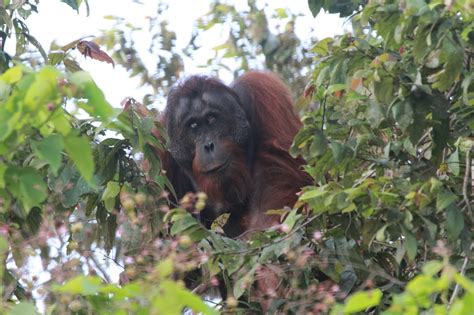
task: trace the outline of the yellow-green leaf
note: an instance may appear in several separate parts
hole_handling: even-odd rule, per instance
[[[344,307],[344,314],[350,314],[354,313],[361,312],[371,307],[377,306],[380,302],[382,297],[382,291],[379,289],[369,291],[365,292],[358,292],[350,296],[347,300]]]
[[[8,313],[8,315],[34,315],[39,314],[36,308],[32,303],[28,302],[19,302],[21,303],[15,305]]]
[[[62,292],[66,293],[88,295],[93,295],[97,294],[100,290],[102,286],[102,282],[100,278],[91,276],[85,276],[81,275],[70,280],[63,285],[54,287],[54,290],[58,292]]]
[[[13,84],[17,82],[21,79],[23,74],[22,67],[23,66],[18,65],[9,69],[3,74],[0,77],[1,80],[9,84]]]
[[[120,186],[118,182],[111,181],[109,182],[108,182],[102,196],[102,201],[103,199],[106,209],[110,212],[114,211],[115,206],[115,200],[120,191]]]

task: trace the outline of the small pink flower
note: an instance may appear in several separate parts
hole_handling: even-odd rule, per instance
[[[313,234],[313,240],[316,242],[318,242],[322,240],[323,235],[321,231],[315,231]]]

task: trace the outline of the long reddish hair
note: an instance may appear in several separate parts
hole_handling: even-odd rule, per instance
[[[178,199],[188,191],[202,190],[206,192],[210,200],[230,208],[237,205],[238,209],[232,209],[231,224],[233,225],[231,235],[252,229],[265,228],[278,222],[278,217],[265,215],[266,210],[281,208],[285,206],[293,206],[297,199],[297,193],[301,187],[311,184],[311,177],[300,168],[305,162],[299,158],[292,158],[288,152],[294,137],[302,124],[294,112],[291,94],[288,88],[277,75],[267,72],[252,71],[245,74],[228,86],[217,79],[203,76],[192,76],[177,86],[169,96],[165,120],[172,119],[170,107],[182,97],[197,97],[207,90],[220,90],[231,95],[244,110],[250,123],[250,139],[246,147],[242,148],[232,143],[226,143],[226,147],[237,157],[229,166],[231,175],[225,177],[205,176],[195,171],[196,165],[191,165],[192,174],[187,174],[173,159],[169,153],[163,156],[163,167],[167,170],[167,174],[175,188]]]

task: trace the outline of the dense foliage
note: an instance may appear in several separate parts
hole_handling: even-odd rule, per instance
[[[193,40],[212,26],[229,23],[232,31],[224,44],[216,48],[216,57],[207,64],[211,69],[227,66],[225,58],[239,65],[236,75],[254,65],[280,71],[294,88],[304,125],[294,142],[291,153],[306,158],[305,170],[314,178],[314,186],[304,188],[296,207],[271,210],[282,217],[282,225],[246,235],[244,239],[230,239],[221,234],[224,215],[208,231],[192,216],[204,207],[206,198],[204,194],[188,195],[177,205],[168,203],[168,192],[173,194],[155,151],[164,148],[167,139],[154,112],[133,99],[125,99],[120,110],[111,105],[89,75],[81,71],[78,54],[121,65],[153,87],[156,95],[145,98],[145,104],[159,98],[179,76],[183,65],[173,41],[175,35],[158,16],[166,7],[159,6],[153,38],[162,38],[156,50],[172,52],[158,62],[159,80],[155,80],[140,58],[128,33],[137,31],[117,18],[117,27],[96,41],[113,50],[112,59],[92,41],[70,39],[71,43],[47,53],[30,33],[24,20],[37,10],[37,1],[4,1],[0,7],[1,67],[0,84],[0,244],[2,280],[0,308],[10,314],[36,314],[35,301],[50,314],[181,314],[184,308],[204,313],[261,311],[261,305],[255,302],[255,282],[272,273],[281,280],[277,288],[267,291],[269,313],[352,313],[417,314],[424,311],[437,314],[469,314],[474,301],[473,262],[473,181],[474,77],[471,66],[474,55],[474,7],[470,1],[307,1],[314,15],[323,9],[352,19],[353,33],[319,40],[310,49],[303,47],[292,31],[296,16],[279,9],[274,16],[288,26],[276,36],[269,31],[266,15],[250,0],[248,13],[237,12],[229,3],[213,2],[210,13],[198,22]],[[4,49],[5,40],[16,40],[16,56],[9,55]],[[221,300],[213,297],[219,286],[226,288],[227,295]],[[76,10],[88,1],[62,1]],[[119,285],[110,277],[120,272]],[[30,43],[42,58],[31,53]],[[183,55],[192,55],[192,44]]]
[[[430,276],[439,273],[439,268],[417,276],[407,287],[407,282],[440,256],[466,273],[470,270],[469,257],[472,253],[473,229],[471,159],[474,97],[471,66],[474,40],[472,3],[461,1],[449,4],[439,1],[410,1],[402,2],[388,1],[383,3],[370,2],[353,16],[354,34],[322,40],[312,48],[316,55],[312,83],[309,91],[321,104],[319,110],[304,113],[305,126],[295,139],[293,154],[303,154],[308,163],[307,170],[319,182],[318,186],[305,188],[300,201],[307,204],[313,213],[320,216],[313,224],[324,235],[316,256],[332,258],[323,271],[346,288],[376,287],[373,292],[380,292],[379,311],[389,306],[389,312],[403,314],[417,312],[423,309],[442,309],[455,301],[466,313],[473,297],[468,292],[459,300],[449,290],[453,278],[443,274],[449,281],[442,285],[444,292],[436,292],[434,281]],[[410,299],[410,293],[420,294],[426,290],[431,294],[424,302]],[[395,294],[405,289],[409,292],[401,296]]]

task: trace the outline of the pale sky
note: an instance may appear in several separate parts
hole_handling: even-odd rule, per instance
[[[61,46],[79,38],[90,35],[100,37],[102,29],[110,29],[113,25],[112,21],[104,19],[103,16],[110,15],[124,17],[133,25],[148,30],[148,21],[147,16],[155,16],[158,1],[152,0],[142,0],[141,4],[128,0],[89,0],[90,8],[90,15],[86,16],[85,6],[81,7],[79,14],[64,3],[57,0],[40,1],[38,8],[39,14],[33,14],[26,20],[31,32],[40,42],[48,53],[52,40]],[[138,78],[129,78],[124,68],[120,66],[113,67],[109,64],[100,62],[79,56],[77,60],[83,69],[89,71],[112,105],[118,107],[121,101],[126,97],[133,97],[139,101],[151,89],[143,88],[138,88]],[[268,9],[281,8],[289,8],[292,13],[303,13],[303,17],[298,18],[295,28],[297,35],[303,39],[315,36],[320,39],[342,33],[344,28],[351,27],[336,15],[331,14],[320,14],[317,18],[313,18],[307,4],[307,0],[270,0]],[[209,0],[168,0],[169,8],[164,17],[169,21],[169,28],[177,33],[177,48],[183,48],[188,44],[196,19],[207,13],[209,9]],[[186,74],[203,73],[204,69],[196,67],[205,62],[214,52],[210,49],[224,42],[228,35],[217,28],[209,30],[203,37],[204,46],[196,55],[194,59],[184,58]],[[139,32],[134,38],[137,47],[150,70],[154,69],[156,63],[154,57],[147,52],[150,42],[150,35],[147,31]],[[236,0],[235,5],[237,9],[246,7],[246,0]],[[7,41],[7,51],[14,54],[14,41]],[[230,81],[231,77],[222,77],[223,81]],[[263,7],[264,1],[258,1],[259,6]],[[154,106],[161,107],[161,103]]]

